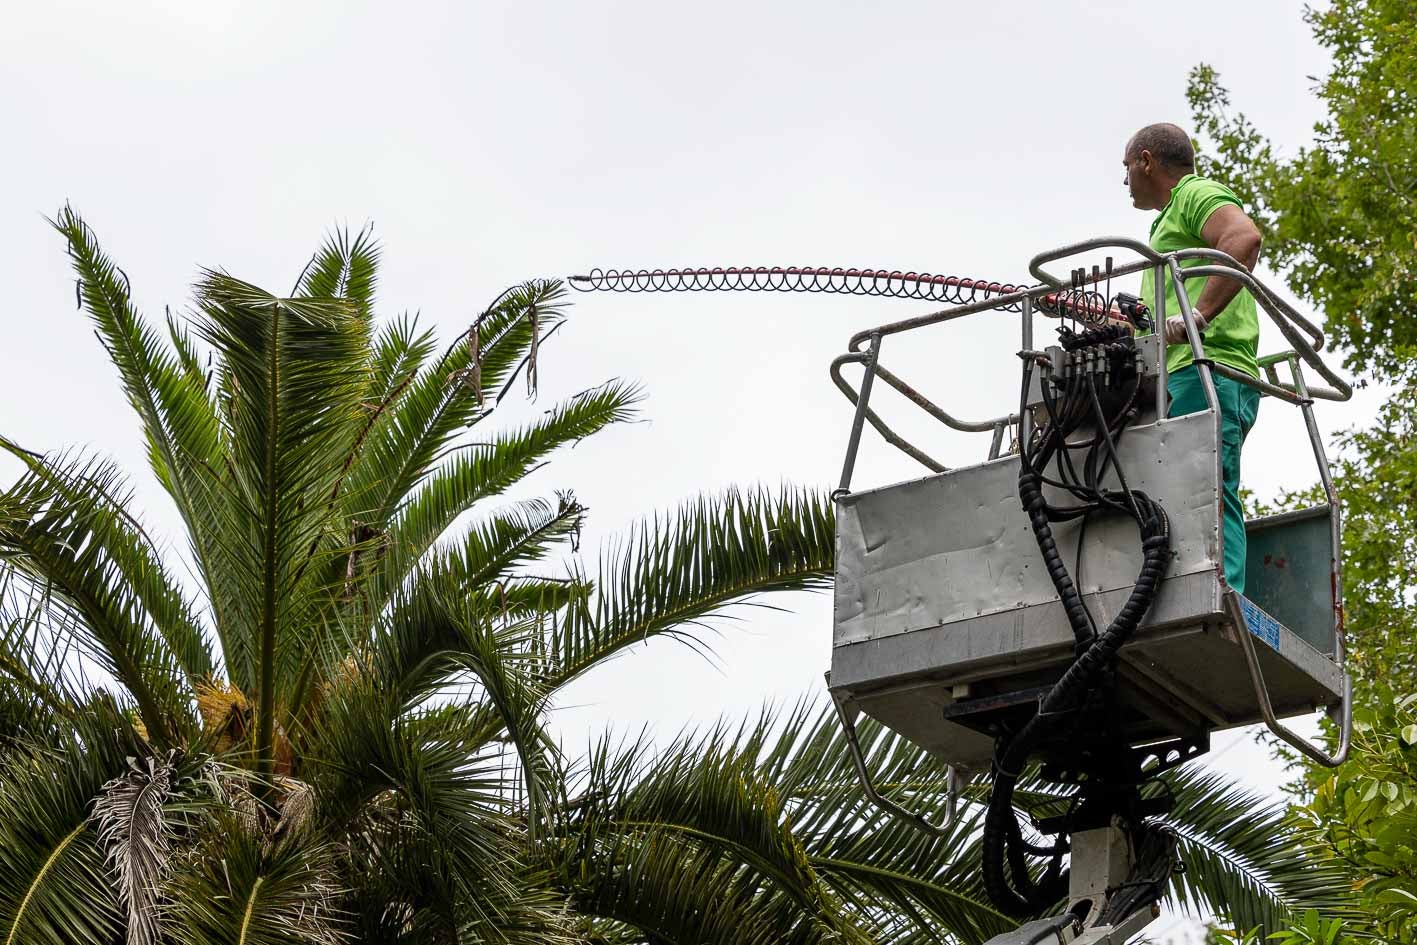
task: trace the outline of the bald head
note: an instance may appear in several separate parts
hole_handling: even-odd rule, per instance
[[[1161,166],[1169,170],[1189,173],[1194,171],[1194,152],[1189,135],[1177,125],[1168,123],[1159,123],[1145,126],[1133,135],[1127,147],[1127,157],[1134,160],[1147,150]]]
[[[1183,129],[1171,123],[1159,123],[1146,126],[1134,134],[1126,146],[1123,162],[1126,172],[1125,182],[1133,199],[1133,205],[1139,209],[1163,209],[1169,201],[1172,190],[1183,177],[1194,172],[1195,157],[1189,136]]]

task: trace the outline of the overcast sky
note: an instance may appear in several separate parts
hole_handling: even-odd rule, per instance
[[[413,310],[448,339],[508,283],[605,266],[814,265],[911,269],[1022,281],[1033,253],[1092,234],[1145,235],[1149,217],[1130,208],[1119,160],[1129,133],[1153,120],[1186,123],[1185,74],[1200,60],[1214,65],[1248,116],[1291,152],[1321,115],[1306,77],[1327,69],[1294,4],[1206,2],[1161,6],[1122,2],[604,4],[189,2],[47,3],[10,4],[0,45],[0,280],[9,299],[0,318],[0,430],[34,450],[86,444],[130,469],[150,526],[180,546],[175,515],[147,471],[137,424],[75,298],[61,243],[44,219],[71,200],[132,279],[137,304],[152,318],[183,307],[198,266],[217,266],[283,293],[330,226],[373,223],[385,249],[379,308],[385,316]],[[544,356],[539,408],[614,375],[643,382],[647,423],[616,428],[560,457],[530,483],[535,494],[572,486],[592,510],[588,547],[652,510],[735,483],[834,483],[851,415],[825,370],[855,330],[931,309],[918,303],[805,296],[605,296],[582,297]],[[792,612],[750,611],[715,642],[715,664],[667,642],[640,648],[576,685],[555,722],[570,748],[610,724],[659,732],[822,691],[831,634],[828,596],[776,598]],[[1016,321],[981,318],[887,343],[885,358],[948,408],[970,417],[1002,414],[1016,388]],[[1301,422],[1285,406],[1267,400],[1245,455],[1245,483],[1262,495],[1314,480]],[[1221,735],[1211,760],[1272,791],[1281,775],[1243,735]],[[904,409],[892,413],[951,465],[981,459],[988,442],[919,425]],[[856,484],[883,484],[916,472],[868,438]],[[1327,432],[1372,416],[1374,393],[1319,412]]]

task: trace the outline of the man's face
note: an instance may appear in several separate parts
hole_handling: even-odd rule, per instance
[[[1139,209],[1154,209],[1152,200],[1151,159],[1150,153],[1145,151],[1135,152],[1129,142],[1124,152],[1123,164],[1125,169],[1124,181],[1132,198],[1133,206]]]

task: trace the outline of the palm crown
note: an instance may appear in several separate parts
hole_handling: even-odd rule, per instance
[[[39,456],[4,441],[28,470],[0,499],[7,627],[4,802],[27,817],[7,820],[12,860],[0,856],[0,942],[104,940],[126,925],[130,940],[154,940],[165,930],[194,941],[328,940],[339,933],[433,941],[465,935],[546,941],[570,934],[560,900],[523,852],[550,821],[560,759],[543,725],[555,690],[629,643],[667,632],[753,590],[819,583],[831,560],[828,507],[809,494],[736,494],[700,501],[660,526],[641,529],[597,570],[537,568],[581,527],[585,509],[568,493],[480,512],[482,504],[520,481],[556,449],[632,416],[637,391],[616,380],[559,403],[531,424],[483,436],[486,421],[520,372],[534,383],[537,349],[562,320],[562,286],[534,281],[505,292],[445,351],[406,318],[376,328],[371,311],[379,253],[367,234],[334,237],[311,261],[291,298],[279,298],[220,271],[202,274],[191,329],[170,319],[165,340],[133,311],[126,278],[67,207],[55,222],[70,248],[81,294],[141,419],[152,467],[184,522],[197,585],[190,594],[175,578],[129,508],[121,477],[108,463],[79,456]],[[62,783],[36,784],[42,758],[63,758]],[[480,514],[459,536],[447,536],[455,520],[476,507]],[[113,685],[87,686],[80,676],[95,666]],[[198,342],[215,356],[206,368]]]
[[[633,416],[638,391],[620,380],[574,395],[525,426],[483,434],[486,422],[520,376],[535,384],[538,348],[563,322],[563,286],[533,281],[504,292],[446,349],[407,318],[376,326],[371,309],[379,254],[368,234],[333,236],[283,299],[217,270],[201,275],[190,325],[168,319],[164,338],[133,311],[126,278],[68,207],[58,215],[88,311],[141,421],[152,470],[175,504],[186,532],[195,582],[184,587],[142,528],[118,470],[85,454],[38,455],[0,438],[26,468],[0,502],[0,945],[37,942],[860,942],[980,941],[1013,925],[987,905],[977,876],[976,819],[964,816],[950,836],[933,839],[877,818],[857,793],[841,736],[809,710],[684,736],[662,753],[607,739],[573,764],[547,735],[547,712],[560,688],[618,651],[653,634],[694,638],[700,619],[754,592],[823,585],[833,562],[831,504],[812,492],[728,492],[642,526],[588,567],[566,552],[586,513],[571,493],[483,510],[559,448]],[[1280,816],[1217,780],[1173,774],[1191,871],[1176,892],[1271,923],[1291,904],[1329,904],[1334,876],[1305,868],[1293,845],[1276,840]],[[929,813],[944,805],[944,769],[920,750],[868,725],[874,763],[894,789]],[[1044,809],[1058,801],[1038,784],[1023,800]]]

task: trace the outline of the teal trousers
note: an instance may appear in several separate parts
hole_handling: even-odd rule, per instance
[[[1222,426],[1222,477],[1224,566],[1227,583],[1238,593],[1244,594],[1246,573],[1246,538],[1244,512],[1239,493],[1242,446],[1256,419],[1260,398],[1259,391],[1227,377],[1212,374],[1220,407]],[[1197,366],[1189,365],[1168,376],[1169,416],[1173,417],[1208,410]]]

